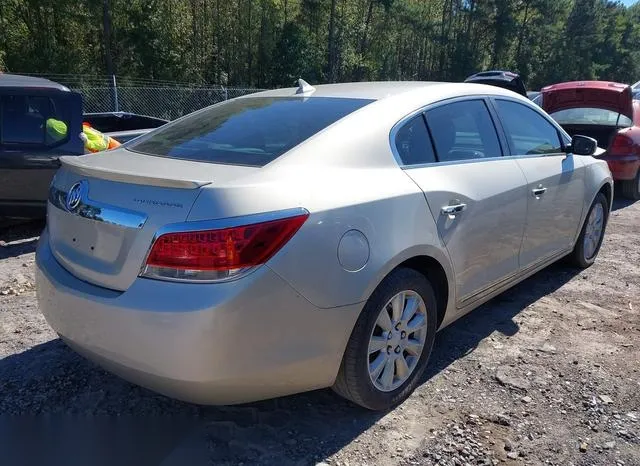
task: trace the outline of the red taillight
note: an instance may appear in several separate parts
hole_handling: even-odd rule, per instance
[[[162,235],[155,241],[147,258],[145,269],[143,275],[161,278],[207,280],[228,279],[247,269],[264,263],[286,244],[308,218],[308,213],[287,218],[221,229],[167,233]]]
[[[632,155],[634,152],[634,141],[626,135],[622,134],[617,134],[614,138],[612,142],[608,151],[612,155]]]

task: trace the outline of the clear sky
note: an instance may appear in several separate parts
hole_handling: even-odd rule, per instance
[[[627,5],[625,6],[630,6],[636,3],[639,0],[621,0],[623,4]]]

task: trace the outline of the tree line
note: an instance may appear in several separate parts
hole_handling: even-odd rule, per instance
[[[531,90],[556,82],[579,79],[600,79],[631,83],[640,79],[640,4],[627,8],[622,3],[603,0],[83,0],[2,0],[0,7],[0,70],[15,72],[84,74],[94,75],[113,74],[126,77],[233,86],[268,87],[291,85],[299,76],[312,83],[370,80],[437,80],[460,81],[472,73],[488,69],[506,69],[519,72]]]

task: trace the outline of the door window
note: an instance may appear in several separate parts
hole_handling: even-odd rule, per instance
[[[408,121],[397,133],[395,139],[395,145],[398,153],[404,165],[412,165],[436,162],[433,146],[425,124],[423,116],[421,114]]]
[[[556,128],[540,114],[527,106],[515,102],[498,99],[496,102],[499,114],[511,147],[512,155],[523,155],[550,154],[562,152],[562,146],[559,134]]]
[[[0,143],[5,146],[16,148],[23,146],[31,148],[56,146],[65,142],[69,139],[69,131],[70,121],[68,107],[50,96],[6,95],[0,98]]]
[[[434,141],[437,157],[440,162],[445,162],[472,159],[476,159],[501,156],[502,152],[494,125],[485,103],[481,100],[467,100],[439,106],[426,112],[427,123]]]

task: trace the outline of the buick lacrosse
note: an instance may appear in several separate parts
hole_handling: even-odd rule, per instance
[[[541,109],[522,96],[498,87],[466,83],[390,82],[336,84],[313,87],[301,80],[299,87],[263,92],[227,101],[183,117],[109,152],[65,158],[51,185],[46,226],[37,249],[37,289],[39,305],[48,322],[71,348],[126,379],[172,397],[204,404],[242,403],[326,387],[368,409],[387,409],[403,401],[421,381],[437,331],[494,296],[565,256],[579,267],[589,267],[598,255],[612,201],[612,177],[606,163],[590,156],[598,150],[594,139],[578,135],[572,138]]]

